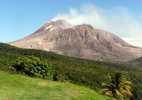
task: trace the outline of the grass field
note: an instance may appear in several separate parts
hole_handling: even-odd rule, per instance
[[[46,80],[33,78],[28,77],[24,76],[16,75],[9,75],[8,73],[2,72],[0,70],[0,100],[108,100],[106,97],[106,96],[101,95],[98,93],[90,89],[85,87],[79,86],[69,83],[58,82]]]

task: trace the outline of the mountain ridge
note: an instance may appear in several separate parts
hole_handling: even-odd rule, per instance
[[[131,45],[123,40],[117,36],[113,34],[103,30],[93,28],[91,25],[86,25],[88,24],[73,26],[66,21],[67,20],[51,20],[46,23],[36,31],[32,34],[28,36],[17,41],[7,43],[18,47],[24,48],[37,49],[41,49],[47,51],[49,51],[64,55],[80,58],[84,58],[87,59],[104,61],[108,60],[113,61],[128,61],[142,56],[142,48],[139,48]]]

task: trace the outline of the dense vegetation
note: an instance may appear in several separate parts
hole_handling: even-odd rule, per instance
[[[118,63],[105,62],[88,60],[84,59],[80,59],[64,56],[53,53],[40,50],[28,49],[24,49],[11,46],[7,44],[0,43],[0,70],[7,71],[10,73],[17,73],[17,71],[12,65],[13,63],[11,62],[15,61],[21,56],[31,55],[37,57],[42,57],[42,58],[47,60],[47,64],[48,63],[52,64],[52,70],[53,79],[57,81],[67,81],[75,84],[84,86],[88,87],[97,91],[99,91],[99,89],[103,88],[101,84],[102,83],[109,83],[109,80],[107,76],[109,73],[112,74],[116,72],[122,72],[123,74],[127,79],[127,80],[132,82],[131,88],[132,86],[132,92],[134,96],[130,98],[133,99],[138,99],[136,100],[142,99],[142,73],[141,71],[134,68],[130,65]]]
[[[15,70],[22,72],[24,74],[29,75],[27,76],[32,76],[40,78],[48,79],[52,79],[51,70],[52,72],[51,68],[51,64],[48,64],[47,61],[42,58],[38,58],[33,56],[21,56],[15,61],[13,61],[13,67],[17,69]]]

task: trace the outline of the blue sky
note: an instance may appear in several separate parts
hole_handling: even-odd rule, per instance
[[[29,35],[36,31],[39,28],[49,20],[54,19],[58,19],[63,18],[65,19],[73,25],[84,24],[91,24],[94,28],[98,29],[102,29],[112,33],[120,37],[129,43],[134,45],[137,46],[142,47],[142,8],[141,3],[142,5],[142,0],[0,0],[0,42],[9,42],[17,40]]]

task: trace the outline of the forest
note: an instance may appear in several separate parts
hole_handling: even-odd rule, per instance
[[[25,74],[31,76],[29,77],[34,77],[33,75],[22,72],[22,70],[17,70],[17,68],[12,64],[18,59],[24,57],[32,56],[33,57],[40,58],[39,62],[46,60],[47,64],[51,66],[52,71],[50,71],[50,73],[53,77],[49,79],[55,81],[68,82],[79,85],[87,87],[99,92],[99,90],[103,88],[102,85],[102,83],[109,83],[108,74],[113,74],[117,72],[121,72],[126,78],[127,80],[131,82],[132,91],[133,97],[129,98],[132,100],[138,100],[142,99],[142,72],[138,66],[131,63],[107,62],[100,61],[96,61],[84,59],[75,58],[61,55],[50,52],[42,51],[44,50],[26,49],[20,48],[12,46],[8,45],[10,44],[0,43],[0,70],[7,72],[10,74]],[[142,61],[142,59],[140,58],[135,60],[132,62],[137,62],[141,63]]]

